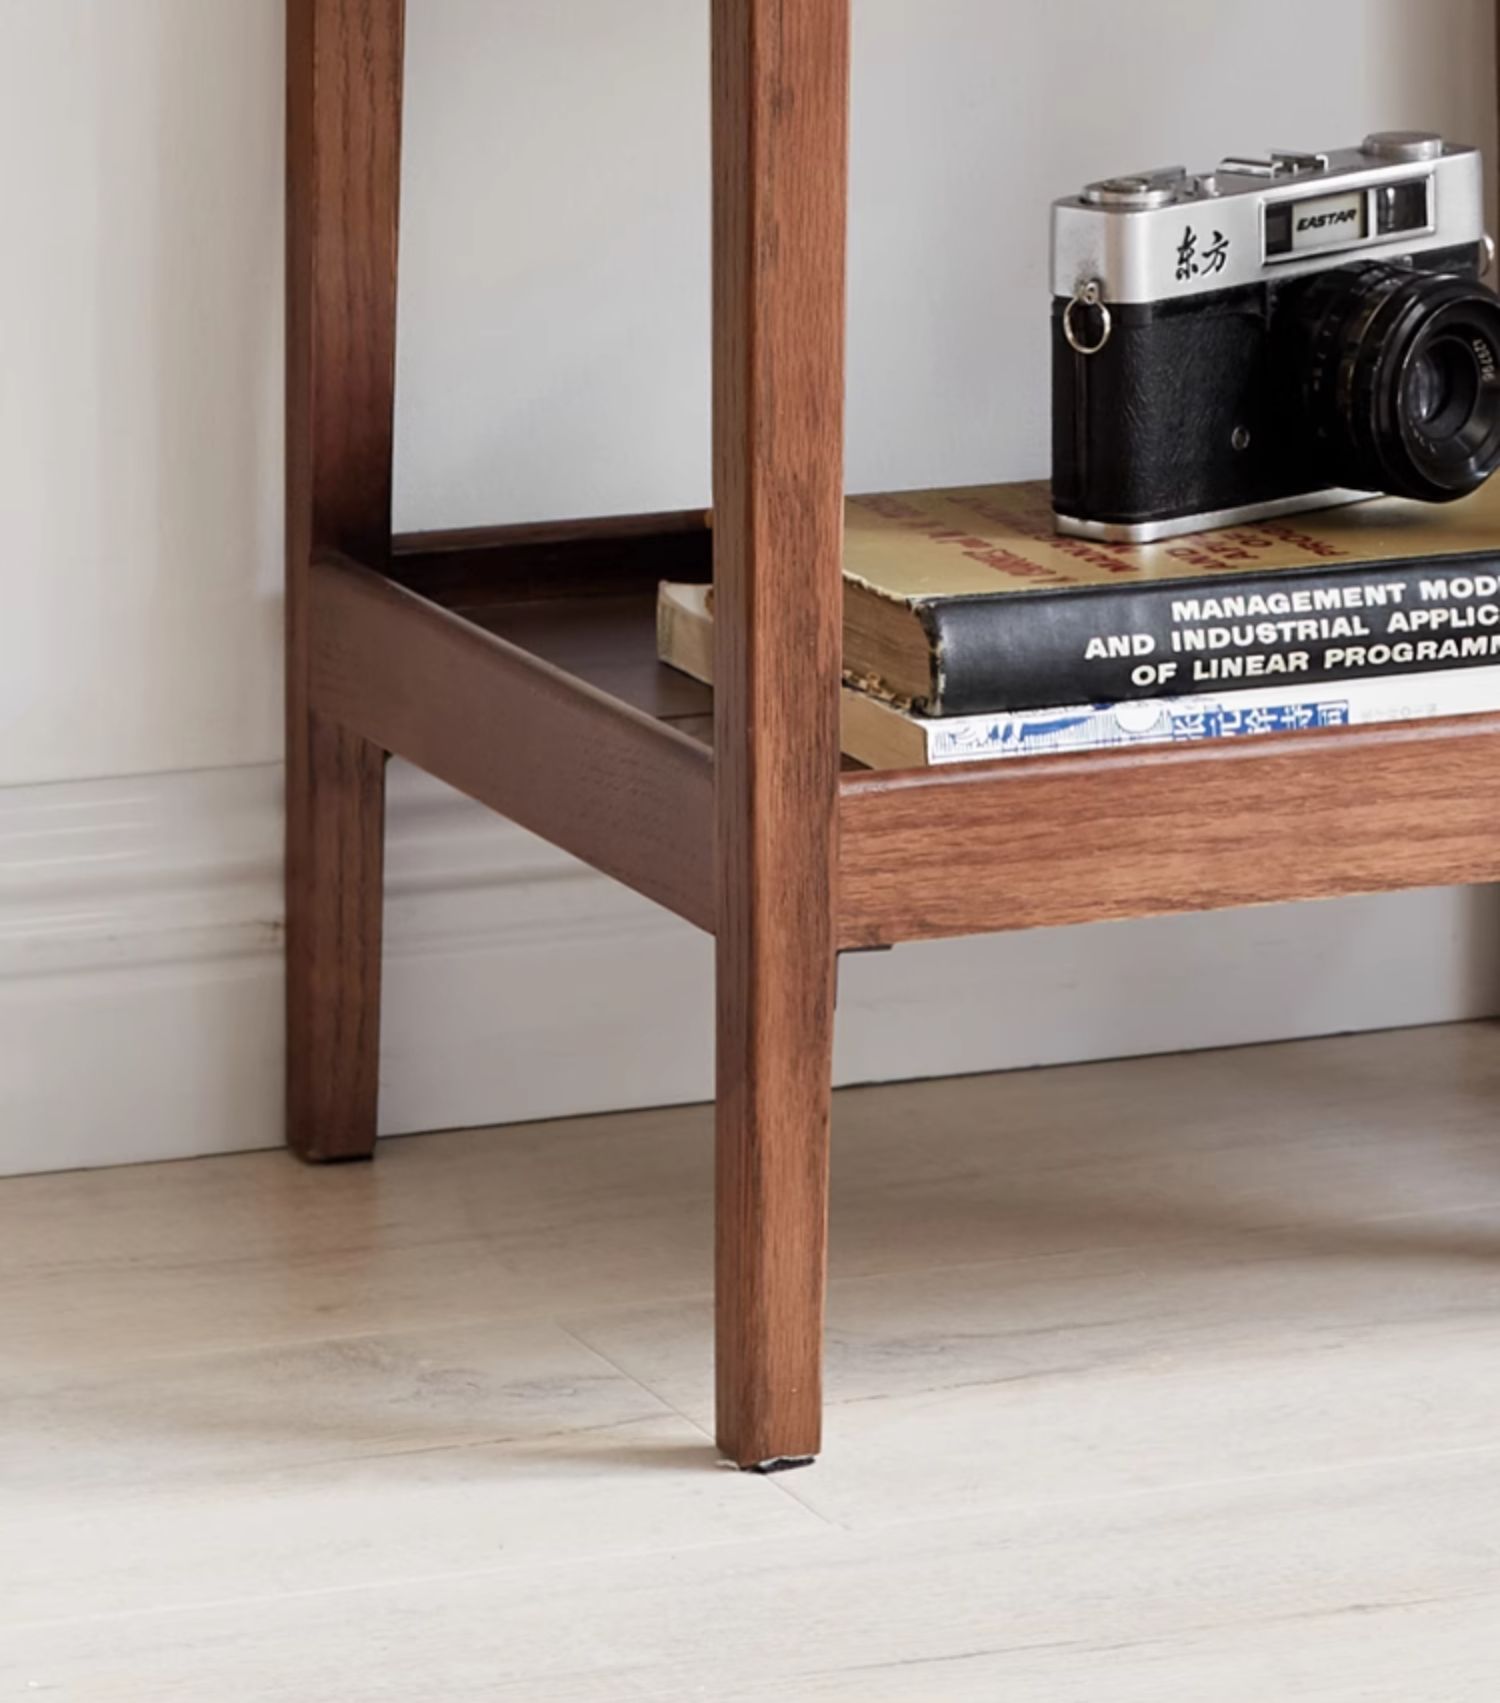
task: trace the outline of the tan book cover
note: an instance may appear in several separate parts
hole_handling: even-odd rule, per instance
[[[1500,564],[1500,480],[1449,506],[1384,499],[1147,545],[1100,544],[1056,535],[1047,485],[1028,483],[851,497],[846,505],[845,668],[871,689],[939,715],[1063,702],[1104,701],[1229,685],[1265,685],[1269,657],[1279,650],[1295,659],[1285,666],[1310,680],[1500,660],[1500,650],[1458,657],[1435,654],[1405,661],[1344,640],[1444,636],[1443,627],[1411,626],[1404,610],[1438,601],[1410,570],[1469,558]],[[1172,663],[1227,611],[1229,638],[1211,632],[1199,647],[1251,660],[1244,675]],[[1286,618],[1282,633],[1233,629],[1237,605],[1221,598],[1246,587],[1279,600],[1253,610],[1254,621]],[[1393,625],[1367,619],[1366,586],[1396,613]],[[1461,586],[1456,602],[1466,607],[1492,600]],[[1223,591],[1198,599],[1183,595],[1191,585]],[[1150,678],[1151,657],[1161,660],[1166,672]]]
[[[1275,687],[1105,706],[1075,705],[1051,709],[939,718],[922,717],[845,683],[841,696],[841,742],[846,755],[872,769],[891,770],[1202,740],[1235,740],[1314,728],[1382,723],[1500,711],[1500,666],[1313,685],[1286,683]],[[715,661],[710,588],[700,584],[662,583],[657,606],[658,654],[664,662],[710,685]]]
[[[927,766],[931,760],[927,733],[918,720],[882,700],[845,686],[841,695],[841,746],[848,756],[870,768],[899,769]],[[659,589],[657,608],[657,638],[659,659],[705,684],[713,684],[714,645],[711,588],[705,585],[664,582]]]

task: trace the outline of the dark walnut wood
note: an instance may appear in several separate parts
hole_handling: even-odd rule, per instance
[[[311,1162],[368,1158],[375,1142],[378,1083],[385,753],[329,718],[307,713],[302,723],[299,777],[288,803],[296,818],[288,833],[286,878],[288,897],[287,1010],[288,1136],[295,1151]]]
[[[358,565],[337,559],[316,560],[311,592],[315,637],[311,688],[318,713],[358,731],[374,744],[404,757],[703,928],[712,928],[712,759],[702,742],[569,676],[542,659]]]
[[[849,0],[713,0],[714,522],[718,924],[717,1313],[718,1438],[723,1451],[742,1466],[816,1454],[821,1436],[821,1362],[837,893],[838,692],[841,661],[842,451]]]
[[[842,802],[841,940],[849,946],[1500,879],[1500,812],[1489,782],[1500,766],[1500,717],[1476,717],[1148,750],[1017,760],[900,774],[846,776]]]
[[[384,564],[390,547],[403,0],[288,0],[287,449],[286,839],[288,1140],[309,1161],[368,1157],[376,1137],[384,800],[384,754],[353,731],[315,715],[309,700],[309,663],[313,639],[308,583],[312,551],[335,546]]]
[[[404,534],[395,538],[393,574],[403,583],[448,605],[478,610],[511,601],[563,598],[613,597],[654,590],[661,579],[703,584],[712,576],[711,534],[706,511],[698,510],[440,532]]]

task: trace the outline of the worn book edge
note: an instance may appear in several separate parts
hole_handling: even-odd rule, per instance
[[[1454,715],[1500,712],[1500,665],[1334,682],[1101,705],[1062,706],[1055,709],[928,718],[866,693],[846,678],[841,694],[841,736],[845,754],[874,769],[910,768],[1199,740],[1219,741],[1315,728],[1398,722]],[[658,651],[662,661],[711,686],[713,671],[713,628],[710,587],[664,582],[659,589],[657,612]]]

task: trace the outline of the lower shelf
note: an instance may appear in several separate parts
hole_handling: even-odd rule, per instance
[[[841,943],[846,947],[1404,888],[1500,881],[1500,716],[1306,733],[1241,742],[1023,759],[900,773],[846,772],[841,791]],[[656,662],[651,548],[584,570],[572,554],[559,578],[571,595],[541,598],[547,572],[521,574],[488,534],[467,549],[424,550],[420,574],[399,562],[396,580],[336,558],[317,563],[313,577],[314,694],[320,708],[706,929],[714,922],[712,706],[708,690]],[[704,566],[702,520],[668,535],[680,555],[664,572]],[[550,534],[536,548],[558,551]]]
[[[366,567],[333,556],[313,562],[308,597],[313,707],[387,751],[401,756],[700,926],[711,929],[713,917],[713,757],[698,716],[685,716],[691,732],[571,671],[516,642],[529,617],[516,605],[518,625],[501,637],[495,617],[483,625]],[[547,621],[541,623],[549,644],[563,643]],[[618,688],[630,671],[606,670]],[[580,666],[589,648],[584,643],[573,656]]]
[[[534,657],[658,721],[669,724],[712,746],[713,706],[711,689],[656,660],[655,597],[653,592],[572,600],[529,601],[461,611],[477,626]]]
[[[842,801],[841,930],[847,944],[880,943],[1403,889],[1500,881],[1500,717],[1487,716],[1134,751],[1028,759],[894,775],[845,776]]]

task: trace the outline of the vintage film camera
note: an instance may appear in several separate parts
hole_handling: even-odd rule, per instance
[[[1424,133],[1373,134],[1357,150],[1228,159],[1211,175],[1193,176],[1178,168],[1105,180],[1055,204],[1053,221],[1054,503],[1060,532],[1134,544],[1389,493],[1438,503],[1469,494],[1500,465],[1500,297],[1480,283],[1494,250],[1485,233],[1480,154]]]

